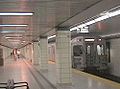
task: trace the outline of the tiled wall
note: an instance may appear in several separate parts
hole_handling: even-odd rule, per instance
[[[120,38],[118,39],[114,39],[110,40],[111,45],[110,50],[111,55],[110,53],[111,56],[111,66],[110,64],[111,68],[111,73],[115,75],[120,77]]]
[[[59,31],[57,32],[56,41],[56,66],[57,70],[56,68],[57,74],[57,79],[58,77],[57,82],[57,83],[61,83],[59,84],[64,83],[71,83],[71,46],[70,42],[71,38],[70,33],[69,31]]]

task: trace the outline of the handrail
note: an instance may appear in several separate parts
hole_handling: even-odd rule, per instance
[[[0,83],[0,89],[1,88],[4,89],[2,88],[9,89],[14,89],[20,87],[26,87],[26,89],[29,89],[28,83],[26,82],[14,82],[14,80],[12,79],[10,79],[6,82],[8,83]],[[1,85],[5,85],[3,86],[1,86]]]

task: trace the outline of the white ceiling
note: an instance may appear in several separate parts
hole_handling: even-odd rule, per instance
[[[1,32],[2,31],[5,30],[17,30],[17,31],[21,30],[25,30],[25,33],[15,32],[16,33],[2,34],[2,33],[0,34],[1,38],[1,44],[5,45],[12,48],[17,47],[15,48],[19,47],[18,48],[27,44],[33,40],[35,40],[40,36],[45,35],[49,35],[54,32],[53,30],[55,26],[71,26],[78,23],[82,20],[88,17],[90,13],[90,16],[95,14],[93,10],[93,14],[92,14],[89,12],[88,14],[87,12],[85,16],[83,13],[96,5],[100,4],[106,1],[113,1],[111,0],[2,0],[2,1],[0,0],[0,12],[34,12],[34,15],[32,16],[0,16],[0,24],[28,24],[28,27],[0,27]],[[6,38],[5,40],[5,36],[10,36],[13,35],[21,35],[24,37],[20,39],[21,41],[25,40],[27,42],[23,44],[13,42],[9,42]],[[113,6],[117,5],[113,3],[107,7],[104,5],[102,9],[98,10],[99,11],[95,10],[97,13],[102,10],[106,8],[110,8],[110,6],[115,5]],[[119,2],[119,0],[114,0],[114,2]],[[81,17],[82,15],[82,19]]]

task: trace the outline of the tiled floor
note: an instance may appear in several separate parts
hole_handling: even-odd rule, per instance
[[[10,63],[5,65],[4,67],[0,67],[0,82],[7,82],[8,79],[14,79],[15,82],[23,81],[27,81],[29,83],[30,89],[42,89],[38,87],[40,86],[38,84],[30,72],[24,62],[23,64],[23,61],[19,61],[17,62],[12,62],[10,65]],[[23,88],[22,88],[20,89],[25,89]]]
[[[73,74],[72,81],[73,79],[72,83],[73,82],[72,86],[60,86],[56,84],[56,79],[55,64],[53,63],[49,63],[49,67],[48,71],[41,71],[39,70],[39,66],[34,66],[34,67],[30,65],[27,63],[27,64],[23,61],[18,61],[16,62],[11,62],[7,64],[3,67],[0,67],[0,82],[5,82],[9,79],[13,79],[16,81],[14,82],[21,81],[27,81],[29,83],[30,89],[57,89],[55,88],[60,89],[120,89],[120,84],[116,83],[103,79],[97,77],[81,72],[74,70],[73,69]],[[47,81],[48,80],[50,81]]]

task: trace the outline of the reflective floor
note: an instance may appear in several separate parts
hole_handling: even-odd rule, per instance
[[[73,82],[72,86],[60,86],[56,84],[56,81],[57,77],[56,79],[55,63],[51,62],[49,62],[48,72],[42,72],[41,70],[41,72],[46,78],[47,79],[59,89],[120,89],[120,84],[112,81],[110,81],[106,79],[101,78],[93,75],[78,71],[79,70],[74,70],[73,68],[72,77],[72,84]],[[36,67],[40,72],[39,67],[39,66]]]
[[[28,68],[23,61],[17,61],[19,62],[14,62],[5,66],[6,67],[0,67],[0,82],[7,82],[8,79],[14,79],[15,82],[23,81],[27,81],[29,83],[30,89],[42,89],[40,88],[39,87],[39,86],[37,82],[34,78],[33,76],[28,69]]]
[[[14,62],[14,61],[7,63],[4,67],[0,67],[0,82],[5,82],[9,79],[14,79],[15,82],[22,81],[27,81],[29,83],[30,89],[120,89],[120,84],[106,80],[90,75],[85,73],[74,70],[73,69],[73,74],[72,81],[73,79],[72,83],[73,82],[72,86],[60,86],[56,84],[56,80],[55,65],[54,63],[49,63],[49,67],[48,71],[41,71],[39,70],[39,66],[33,66],[27,62],[24,61],[20,59],[19,61]]]

